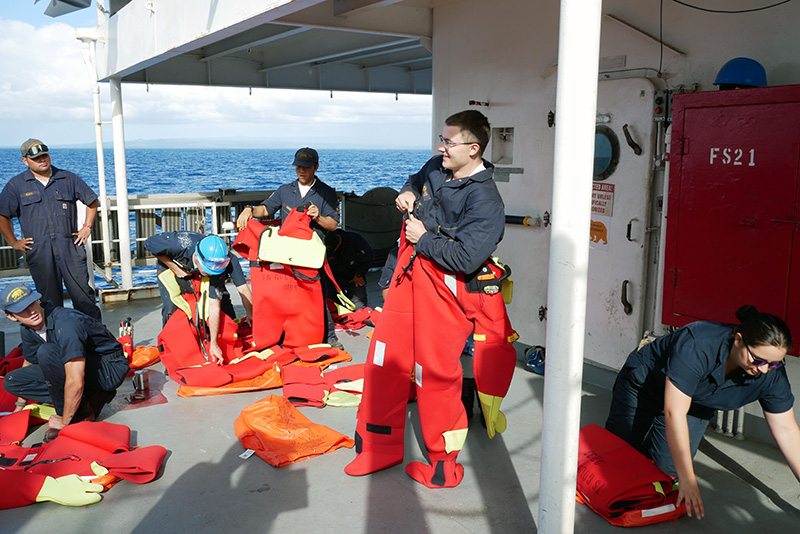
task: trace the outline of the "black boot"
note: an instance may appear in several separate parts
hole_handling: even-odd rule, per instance
[[[474,401],[476,397],[475,378],[463,378],[461,399],[465,409],[468,422],[473,415],[473,411]]]

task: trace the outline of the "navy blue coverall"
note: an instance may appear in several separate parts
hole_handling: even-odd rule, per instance
[[[338,197],[334,189],[315,177],[315,181],[305,196],[301,196],[298,180],[282,185],[268,198],[261,203],[267,208],[268,216],[284,219],[293,209],[303,205],[312,204],[318,207],[320,216],[333,218],[339,224],[340,218],[338,211]],[[316,222],[312,221],[311,226],[323,240],[326,233]]]
[[[199,273],[192,259],[198,243],[207,236],[203,234],[189,231],[177,231],[160,233],[149,237],[145,241],[145,246],[149,252],[155,255],[165,255],[171,258],[187,272],[191,274]],[[235,287],[241,287],[247,283],[246,278],[237,257],[229,252],[230,262],[226,269],[222,274],[210,276],[209,298],[221,301],[221,310],[229,316],[235,319],[235,312],[230,297],[225,286],[226,280],[230,277]],[[177,308],[172,301],[168,292],[159,279],[158,285],[162,303],[162,324],[166,325],[167,320]],[[156,265],[158,274],[169,268],[159,260]],[[180,285],[183,280],[176,278]],[[189,284],[185,289],[189,292]]]
[[[725,366],[733,341],[734,325],[701,321],[689,324],[630,353],[614,384],[612,402],[605,427],[652,459],[658,467],[673,477],[677,476],[667,442],[664,409],[666,377],[682,392],[693,399],[687,417],[689,427],[691,450],[694,458],[706,427],[717,410],[735,410],[758,399],[764,411],[777,414],[785,412],[793,407],[794,399],[785,368],[775,369],[752,376],[741,370],[725,380]]]
[[[95,392],[116,390],[123,381],[130,368],[122,346],[108,329],[99,321],[73,309],[58,307],[43,301],[46,330],[46,341],[29,327],[20,326],[23,357],[31,365],[8,372],[2,386],[13,395],[43,403],[53,403],[58,415],[63,415],[65,382],[66,378],[65,365],[70,359],[85,357],[84,398]]]
[[[84,245],[75,245],[73,233],[77,232],[77,200],[88,206],[98,198],[89,186],[76,174],[51,166],[52,174],[46,186],[41,184],[29,169],[11,178],[0,194],[0,214],[10,220],[17,216],[24,237],[33,238],[32,248],[26,253],[26,260],[37,291],[48,301],[57,306],[63,306],[63,295],[62,280],[72,300],[74,308],[96,319],[101,320],[101,312],[95,301],[94,292],[90,285]]]

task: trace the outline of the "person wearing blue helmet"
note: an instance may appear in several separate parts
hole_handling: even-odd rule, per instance
[[[162,301],[162,320],[164,325],[177,308],[172,300],[169,289],[165,284],[166,278],[161,274],[170,270],[181,294],[193,292],[189,280],[194,277],[209,277],[208,295],[210,304],[208,322],[212,340],[216,340],[219,323],[219,315],[222,311],[232,318],[236,318],[233,306],[225,286],[226,281],[230,278],[240,295],[246,314],[246,322],[252,322],[252,295],[238,259],[230,253],[226,244],[221,238],[215,235],[206,236],[196,232],[183,231],[157,233],[145,240],[145,248],[157,258],[158,285]],[[214,341],[212,345],[212,353],[216,353],[219,348]]]

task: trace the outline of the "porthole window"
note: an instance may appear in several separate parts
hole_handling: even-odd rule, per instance
[[[617,166],[619,159],[619,141],[616,135],[611,128],[603,125],[596,126],[595,141],[594,164],[593,179],[597,181],[603,181],[613,174]]]

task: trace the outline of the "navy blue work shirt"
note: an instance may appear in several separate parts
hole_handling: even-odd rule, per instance
[[[503,237],[505,225],[504,204],[492,176],[495,166],[483,159],[485,169],[467,177],[451,180],[452,172],[442,166],[443,156],[433,156],[416,174],[410,176],[401,190],[401,194],[409,190],[416,195],[414,215],[423,222],[427,231],[416,244],[417,251],[449,271],[470,274],[477,270],[492,254]]]
[[[43,302],[46,330],[47,343],[57,344],[61,349],[63,365],[74,358],[85,357],[87,370],[96,370],[100,368],[100,359],[106,356],[114,355],[122,352],[122,346],[103,323],[79,311],[69,308],[58,307],[48,302]],[[45,342],[31,327],[20,326],[23,357],[27,361],[33,364],[38,364],[37,351]]]
[[[320,216],[333,218],[338,224],[340,220],[338,209],[339,201],[335,190],[320,180],[315,175],[315,181],[305,196],[301,196],[298,180],[282,185],[268,198],[261,203],[267,208],[269,217],[280,217],[283,222],[292,209],[309,204],[313,204],[318,207]],[[312,220],[311,227],[320,237],[324,239],[325,230]]]
[[[390,287],[394,271],[396,267],[398,259],[397,258],[399,250],[398,246],[395,246],[387,255],[386,261],[381,271],[380,277],[377,285],[383,289],[387,289]]]
[[[165,255],[169,257],[184,269],[188,274],[199,274],[199,270],[194,266],[193,257],[197,245],[206,235],[197,232],[185,231],[161,232],[145,239],[145,246],[149,252],[156,256]],[[230,263],[224,272],[218,275],[209,276],[210,287],[209,292],[210,299],[221,300],[226,293],[225,283],[229,276],[236,287],[240,287],[246,284],[246,278],[237,257],[229,252]],[[168,268],[164,263],[157,261],[157,269],[159,273]]]
[[[624,367],[628,370],[628,379],[639,392],[639,399],[663,410],[664,392],[666,377],[682,392],[692,398],[693,409],[704,408],[714,410],[734,410],[758,399],[765,412],[777,414],[786,412],[794,406],[794,398],[785,368],[774,369],[754,376],[749,375],[742,369],[737,369],[729,379],[725,380],[725,365],[733,343],[734,325],[701,321],[684,326],[671,334],[660,337],[629,355]]]
[[[32,238],[57,237],[68,237],[77,231],[77,200],[88,206],[92,204],[98,197],[86,183],[76,174],[51,166],[52,174],[47,184],[43,185],[29,169],[11,178],[0,194],[0,214],[8,219],[18,217],[23,235]]]

